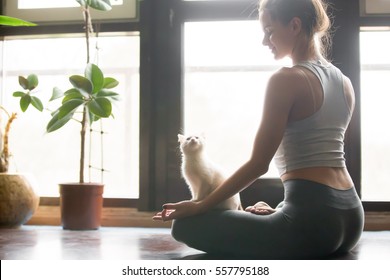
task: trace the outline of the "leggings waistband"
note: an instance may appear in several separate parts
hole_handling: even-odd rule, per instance
[[[299,204],[310,205],[325,205],[336,208],[341,209],[351,209],[361,207],[361,201],[356,192],[355,187],[351,187],[350,189],[346,190],[339,190],[331,187],[327,185],[312,181],[300,179],[294,179],[292,180],[287,180],[283,182],[284,186],[285,194],[285,202],[290,202]]]

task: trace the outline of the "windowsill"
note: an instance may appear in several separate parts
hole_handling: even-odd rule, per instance
[[[390,230],[390,212],[365,212],[365,223],[364,230],[369,231]]]
[[[171,226],[171,222],[162,222],[151,220],[155,212],[140,212],[133,208],[121,208],[107,207],[103,208],[101,225],[107,227],[143,227],[166,228]],[[61,225],[60,210],[60,206],[40,206],[32,218],[28,221],[27,225],[50,225],[57,226]]]
[[[155,213],[153,212],[140,212],[133,208],[111,208],[107,207],[103,209],[102,218],[102,226],[111,227],[144,227],[167,228],[171,226],[171,222],[163,222],[153,221],[152,218]],[[29,225],[52,225],[56,226],[61,225],[60,214],[60,208],[57,206],[40,206],[37,211],[27,224]],[[365,212],[365,223],[364,230],[369,231],[390,230],[390,212]]]

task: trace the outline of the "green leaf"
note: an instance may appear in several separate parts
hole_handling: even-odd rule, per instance
[[[64,103],[70,100],[76,99],[83,100],[83,95],[76,89],[72,89],[65,92],[65,96],[62,101],[62,103]]]
[[[32,90],[36,88],[37,87],[39,82],[38,79],[37,75],[33,74],[30,74],[27,78],[27,83],[28,81],[27,88],[28,90]]]
[[[92,82],[93,88],[93,93],[97,93],[103,86],[104,82],[104,76],[102,72],[98,66],[94,64],[88,64],[85,70],[85,76],[88,80]]]
[[[22,76],[19,76],[19,84],[26,90],[30,90],[30,91],[36,88],[38,84],[38,79],[37,75],[33,74],[31,74],[26,78]]]
[[[21,76],[18,77],[19,83],[22,87],[23,89],[27,90],[28,88],[29,83],[27,79],[25,77]]]
[[[58,87],[54,87],[52,93],[52,95],[49,101],[52,101],[56,99],[60,98],[64,96],[64,92],[60,89]]]
[[[64,118],[70,115],[73,116],[73,115],[77,108],[83,104],[84,102],[83,100],[77,99],[73,99],[64,103],[59,109],[58,115],[58,119]]]
[[[72,117],[72,115],[70,114],[65,117],[61,118],[58,117],[59,113],[60,112],[58,112],[54,114],[52,118],[49,122],[46,128],[47,132],[49,133],[59,129],[60,128],[66,124]]]
[[[87,4],[86,0],[76,0],[80,5],[81,6],[85,7]]]
[[[56,114],[58,114],[59,110],[59,108],[58,108],[54,111],[50,112],[50,113],[52,117]]]
[[[93,89],[93,85],[92,85],[91,81],[84,77],[79,75],[74,75],[69,78],[69,79],[71,83],[74,87],[87,94],[91,94]]]
[[[82,90],[80,90],[76,88],[72,88],[68,90],[64,93],[65,97],[67,95],[72,95],[77,93],[84,97],[88,99],[89,98],[89,94],[85,92]]]
[[[43,110],[43,105],[40,99],[34,96],[30,96],[31,98],[31,104],[38,110],[42,112]]]
[[[15,26],[36,26],[36,24],[16,18],[12,17],[4,16],[5,15],[0,15],[0,25]]]
[[[31,96],[29,94],[25,94],[20,100],[20,107],[23,112],[25,112],[28,108],[31,102]]]
[[[96,115],[90,112],[92,111],[88,110],[89,119],[89,123],[90,125],[94,122],[100,120],[101,118]]]
[[[17,91],[13,93],[13,96],[16,97],[23,97],[26,93],[19,91]]]
[[[97,10],[104,11],[108,11],[112,9],[112,8],[111,4],[109,0],[87,0],[89,6]],[[81,0],[76,0],[79,1]]]
[[[111,103],[107,98],[101,97],[90,101],[87,105],[90,112],[97,116],[102,118],[106,118],[110,116],[111,115],[112,107]]]
[[[112,91],[107,90],[103,89],[97,93],[96,96],[99,97],[105,97],[112,100],[117,101],[121,100],[120,99],[120,95],[119,94]]]
[[[116,87],[119,83],[116,79],[109,77],[105,78],[104,77],[104,81],[103,88],[108,89],[110,89]]]

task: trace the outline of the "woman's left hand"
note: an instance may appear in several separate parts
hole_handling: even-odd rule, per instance
[[[258,215],[269,215],[276,212],[277,210],[269,206],[266,202],[261,201],[252,206],[248,206],[245,210],[247,212],[249,212]]]
[[[183,202],[163,204],[163,209],[162,211],[157,213],[153,218],[155,220],[169,221],[175,219],[182,218],[199,214],[201,213],[201,209],[199,206],[199,202],[191,201],[181,201]]]

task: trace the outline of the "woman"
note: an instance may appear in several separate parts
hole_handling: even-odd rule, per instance
[[[324,50],[330,22],[326,12],[326,5],[320,0],[264,0],[260,2],[259,14],[264,32],[263,45],[268,46],[276,59],[291,57],[294,67],[280,69],[270,79],[267,86],[262,120],[255,139],[251,158],[207,198],[199,202],[187,201],[163,205],[163,211],[156,214],[155,219],[165,221],[174,219],[172,230],[173,237],[189,246],[209,253],[222,254],[231,254],[245,257],[282,259],[303,258],[321,258],[336,253],[344,253],[352,249],[359,240],[363,227],[363,208],[354,188],[353,182],[346,168],[343,149],[344,135],[351,118],[355,102],[353,88],[350,81],[334,66],[325,59]],[[283,202],[274,210],[264,202],[260,202],[241,211],[221,211],[211,210],[214,206],[245,188],[266,172],[272,158],[274,158],[285,188],[285,197]]]

